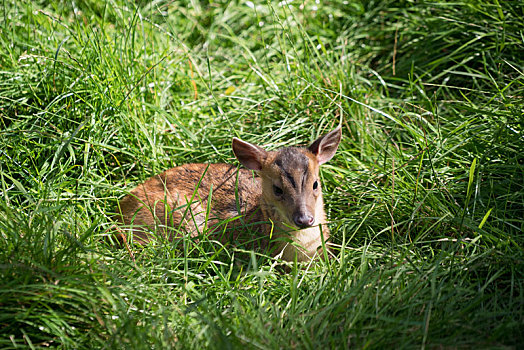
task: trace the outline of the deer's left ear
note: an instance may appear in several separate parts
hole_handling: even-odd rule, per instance
[[[320,137],[311,144],[307,149],[314,154],[317,158],[319,165],[328,162],[335,154],[341,139],[342,133],[340,124],[337,128],[326,134]]]

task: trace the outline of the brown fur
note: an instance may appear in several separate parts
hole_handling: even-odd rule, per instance
[[[266,152],[263,148],[233,138],[233,149],[237,157],[244,166],[256,171],[257,176],[250,171],[226,164],[188,164],[173,168],[151,178],[131,191],[119,204],[119,220],[132,230],[136,241],[143,243],[149,241],[148,232],[159,232],[172,239],[182,229],[195,236],[206,231],[211,233],[218,223],[224,220],[236,218],[241,215],[244,221],[267,240],[271,231],[275,234],[276,254],[289,261],[295,259],[305,261],[319,254],[322,243],[321,233],[326,241],[329,236],[319,177],[319,165],[331,159],[335,152],[341,137],[340,127],[315,141],[309,148],[290,147],[277,151]],[[239,220],[237,219],[228,225],[234,229]],[[207,202],[211,191],[211,203]]]

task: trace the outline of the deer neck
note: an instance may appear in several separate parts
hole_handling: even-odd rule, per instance
[[[329,237],[329,230],[327,226],[326,213],[325,215],[322,194],[317,200],[315,211],[315,222],[313,226],[301,229],[294,226],[289,223],[289,219],[281,213],[262,196],[260,200],[260,208],[265,221],[269,222],[266,229],[268,236],[271,231],[274,237],[279,238],[287,238],[293,242],[279,240],[276,255],[282,254],[284,260],[292,261],[296,253],[298,261],[306,261],[311,258],[316,254],[319,254],[318,247],[322,246],[322,240],[326,241]]]

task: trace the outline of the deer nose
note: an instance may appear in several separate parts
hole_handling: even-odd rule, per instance
[[[314,224],[314,219],[312,215],[306,213],[298,212],[293,215],[294,224],[295,223],[298,227],[303,228],[305,228],[310,226]]]

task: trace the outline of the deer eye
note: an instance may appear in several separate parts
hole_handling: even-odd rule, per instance
[[[315,181],[313,185],[313,189],[316,190],[318,187],[318,181]]]
[[[281,196],[283,195],[283,191],[282,188],[279,187],[275,185],[273,185],[273,190],[275,195],[277,196]]]

